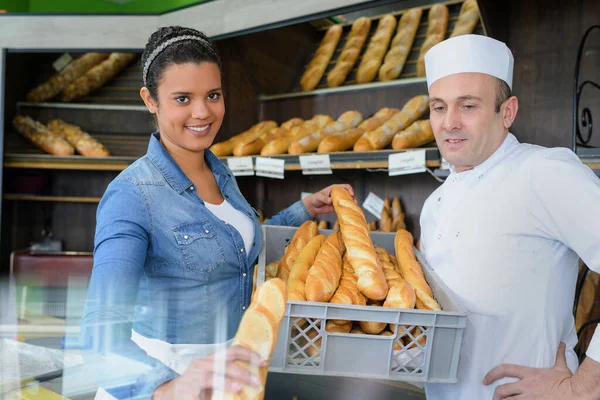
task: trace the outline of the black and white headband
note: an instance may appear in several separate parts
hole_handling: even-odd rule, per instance
[[[208,48],[216,55],[211,43],[202,37],[190,35],[182,35],[170,39],[166,41],[156,48],[150,55],[147,59],[144,65],[143,70],[143,77],[144,85],[146,85],[146,81],[149,68],[151,64],[158,55],[166,48],[172,44],[180,41],[187,40],[197,40],[207,45]]]

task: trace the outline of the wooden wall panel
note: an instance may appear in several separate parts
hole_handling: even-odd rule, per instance
[[[508,45],[511,49],[515,58],[515,66],[513,88],[514,93],[519,99],[519,112],[512,130],[521,141],[547,146],[559,146],[570,147],[572,128],[572,96],[575,61],[580,40],[587,28],[593,24],[599,23],[600,2],[593,0],[578,0],[570,2],[555,0],[542,2],[533,0],[511,0]],[[596,71],[595,79],[600,78],[598,70],[600,43],[600,34],[594,33],[595,37],[590,39],[584,67],[588,77]],[[596,115],[600,114],[600,93],[592,93],[590,88],[589,104],[596,109]],[[600,146],[600,133],[596,132],[595,144]]]

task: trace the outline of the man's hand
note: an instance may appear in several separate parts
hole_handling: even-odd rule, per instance
[[[493,400],[499,400],[507,398],[514,399],[531,399],[574,400],[579,398],[572,384],[572,374],[567,365],[565,351],[565,344],[561,342],[558,350],[555,365],[551,368],[532,368],[511,364],[501,364],[490,371],[485,377],[483,381],[484,385],[489,385],[499,379],[506,377],[513,377],[521,380],[518,382],[505,384],[498,386],[495,390]]]
[[[343,188],[347,190],[354,199],[354,192],[352,186],[345,184],[341,184],[339,185],[331,185],[325,188],[318,192],[312,194],[304,198],[303,201],[305,206],[313,219],[316,215],[321,214],[330,213],[334,211],[334,209],[331,197],[331,192],[333,187],[338,186]]]

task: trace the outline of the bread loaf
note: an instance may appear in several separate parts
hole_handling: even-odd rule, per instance
[[[393,233],[401,229],[406,229],[405,220],[405,215],[402,210],[400,202],[398,197],[394,197],[392,201],[392,217]]]
[[[364,83],[371,82],[377,74],[387,50],[396,26],[396,20],[394,16],[390,14],[384,16],[379,20],[377,28],[369,43],[356,73],[356,79],[357,83]]]
[[[135,54],[131,53],[111,53],[108,58],[90,69],[82,76],[73,82],[62,91],[62,99],[67,102],[84,96],[99,88],[119,73],[135,58]]]
[[[260,130],[264,127],[264,123],[261,122],[254,125],[247,130],[224,141],[214,144],[210,147],[210,151],[218,157],[230,156],[233,152],[234,147],[237,143],[238,140],[247,138],[248,137],[258,130]]]
[[[417,61],[417,76],[422,77],[426,76],[424,60],[425,54],[434,46],[444,40],[447,28],[449,16],[449,12],[447,6],[443,4],[435,4],[430,8],[428,18],[428,28],[425,40],[421,47],[419,57]]]
[[[107,149],[99,142],[87,133],[83,131],[77,126],[63,122],[65,121],[57,119],[58,120],[53,120],[48,123],[48,128],[59,136],[63,138],[77,150],[77,152],[85,156],[92,157],[107,157],[110,155]]]
[[[306,300],[314,302],[328,302],[336,291],[340,282],[342,271],[342,256],[345,249],[339,232],[333,232],[327,239],[320,248],[313,264],[309,271],[306,279],[305,290]]]
[[[59,156],[69,156],[74,154],[74,149],[65,139],[53,132],[43,124],[26,116],[16,116],[13,120],[13,125],[18,132],[37,146],[48,153]]]
[[[293,127],[281,137],[265,144],[261,151],[261,155],[268,156],[288,153],[287,152],[291,143],[318,131],[333,121],[331,117],[319,114],[315,116],[310,120],[304,122],[302,125]]]
[[[93,52],[85,54],[69,63],[63,70],[55,74],[46,82],[31,90],[26,97],[29,102],[42,102],[50,99],[57,95],[77,79],[84,75],[87,71],[107,58],[110,53],[98,53]]]
[[[300,252],[308,243],[311,239],[317,235],[317,224],[313,221],[305,221],[297,230],[289,244],[286,248],[283,256],[279,262],[278,268],[277,277],[282,279],[285,282],[287,282],[291,268]]]
[[[342,275],[338,287],[329,302],[335,304],[360,305],[366,305],[366,299],[360,292],[357,285],[357,280],[350,262],[346,253],[343,254],[342,261]],[[344,324],[348,321],[342,320],[331,320],[337,324]]]
[[[424,277],[421,267],[414,253],[413,246],[413,238],[411,233],[405,230],[400,230],[396,232],[395,245],[396,257],[404,279],[408,282],[415,291],[417,308],[436,310],[441,310],[440,306],[433,298],[432,292]]]
[[[435,140],[435,138],[429,120],[420,120],[416,121],[407,128],[397,133],[392,140],[392,148],[397,150],[414,148],[422,146]]]
[[[393,224],[392,225],[391,209],[390,202],[388,198],[384,198],[384,204],[380,218],[380,230],[384,232],[392,232]]]
[[[258,286],[250,305],[243,315],[235,336],[232,342],[232,346],[240,346],[255,352],[260,355],[263,360],[270,360],[276,344],[279,331],[286,307],[286,287],[283,281],[279,279],[272,279]],[[212,399],[226,400],[260,400],[264,398],[264,390],[266,383],[268,366],[261,367],[236,360],[236,364],[245,368],[261,379],[261,387],[248,386],[244,385],[240,393],[227,393],[217,390],[213,392]]]
[[[358,125],[362,120],[362,114],[357,111],[347,111],[340,116],[336,121],[328,123],[325,127],[316,132],[297,140],[291,142],[288,148],[288,153],[294,155],[312,152],[317,149],[321,141],[326,137],[333,134]]]
[[[416,306],[416,296],[414,290],[406,280],[402,278],[401,274],[396,271],[391,255],[384,249],[379,247],[376,248],[377,254],[382,264],[384,272],[389,289],[388,294],[383,306],[391,308],[412,309]]]
[[[322,220],[318,222],[318,229],[321,230],[328,229],[328,222],[326,220]]]
[[[287,130],[281,127],[276,128],[272,128],[269,132],[261,134],[261,136],[256,139],[252,140],[248,142],[241,140],[234,145],[233,150],[233,155],[238,157],[250,155],[259,154],[265,144],[271,141],[281,137]]]
[[[386,331],[381,332],[380,335],[381,336],[391,337],[396,335],[393,332],[385,330]],[[396,341],[394,343],[394,351],[398,351],[402,350],[402,346]]]
[[[275,261],[270,263],[265,266],[265,275],[266,275],[265,279],[268,280],[277,277],[277,274],[279,262]]]
[[[405,129],[416,120],[422,116],[427,110],[429,106],[429,98],[426,94],[414,97],[407,102],[401,111],[395,114],[387,121],[378,128],[372,131],[365,133],[357,142],[354,147],[354,151],[367,151],[383,149],[389,145],[398,131]]]
[[[379,81],[387,81],[397,79],[400,75],[410,52],[419,26],[422,15],[422,9],[418,8],[412,8],[403,13],[398,24],[397,32],[392,41],[391,47],[385,57],[384,62],[379,71]]]
[[[287,284],[288,296],[288,300],[301,301],[306,301],[305,290],[306,280],[308,276],[310,267],[311,268],[320,249],[326,239],[325,235],[317,235],[311,239],[308,243],[299,253],[291,268]]]
[[[319,83],[329,64],[341,37],[343,29],[340,25],[332,25],[327,31],[321,42],[319,47],[307,67],[301,79],[300,84],[303,91],[308,91],[314,89]]]
[[[371,27],[371,19],[364,17],[362,17],[353,22],[350,33],[333,69],[327,74],[327,82],[329,87],[336,87],[341,85],[346,79],[359,57],[362,49],[367,38]]]
[[[366,132],[360,128],[350,128],[343,131],[334,133],[322,139],[318,145],[317,152],[321,154],[343,151],[353,146],[356,141]]]
[[[453,37],[467,34],[471,34],[475,28],[479,20],[479,12],[478,5],[476,0],[465,0],[461,7],[461,10],[457,21],[450,36]]]
[[[363,212],[360,207],[354,201],[351,195],[343,188],[337,186],[332,189],[331,194],[332,202],[336,213],[340,222],[340,227],[343,239],[349,259],[357,279],[359,291],[372,300],[384,300],[387,294],[388,287],[380,264],[375,252],[374,247],[368,232],[366,220]]]
[[[362,330],[366,333],[375,335],[381,333],[386,327],[387,323],[368,321],[359,321],[359,325]],[[372,306],[380,307],[383,305],[383,301],[373,301],[375,300],[367,300],[367,305]]]

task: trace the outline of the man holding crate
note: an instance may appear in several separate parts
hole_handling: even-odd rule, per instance
[[[600,272],[600,180],[570,150],[522,144],[508,131],[518,112],[518,99],[512,95],[513,55],[505,44],[484,36],[466,35],[446,40],[432,48],[425,57],[425,61],[430,99],[430,120],[440,152],[451,166],[451,175],[426,201],[421,216],[421,250],[429,264],[457,296],[469,312],[467,326],[464,332],[457,384],[426,384],[427,397],[433,399],[600,399],[600,328],[596,333],[587,351],[587,358],[578,369],[578,360],[573,349],[577,342],[572,311],[579,257],[593,270]]]

